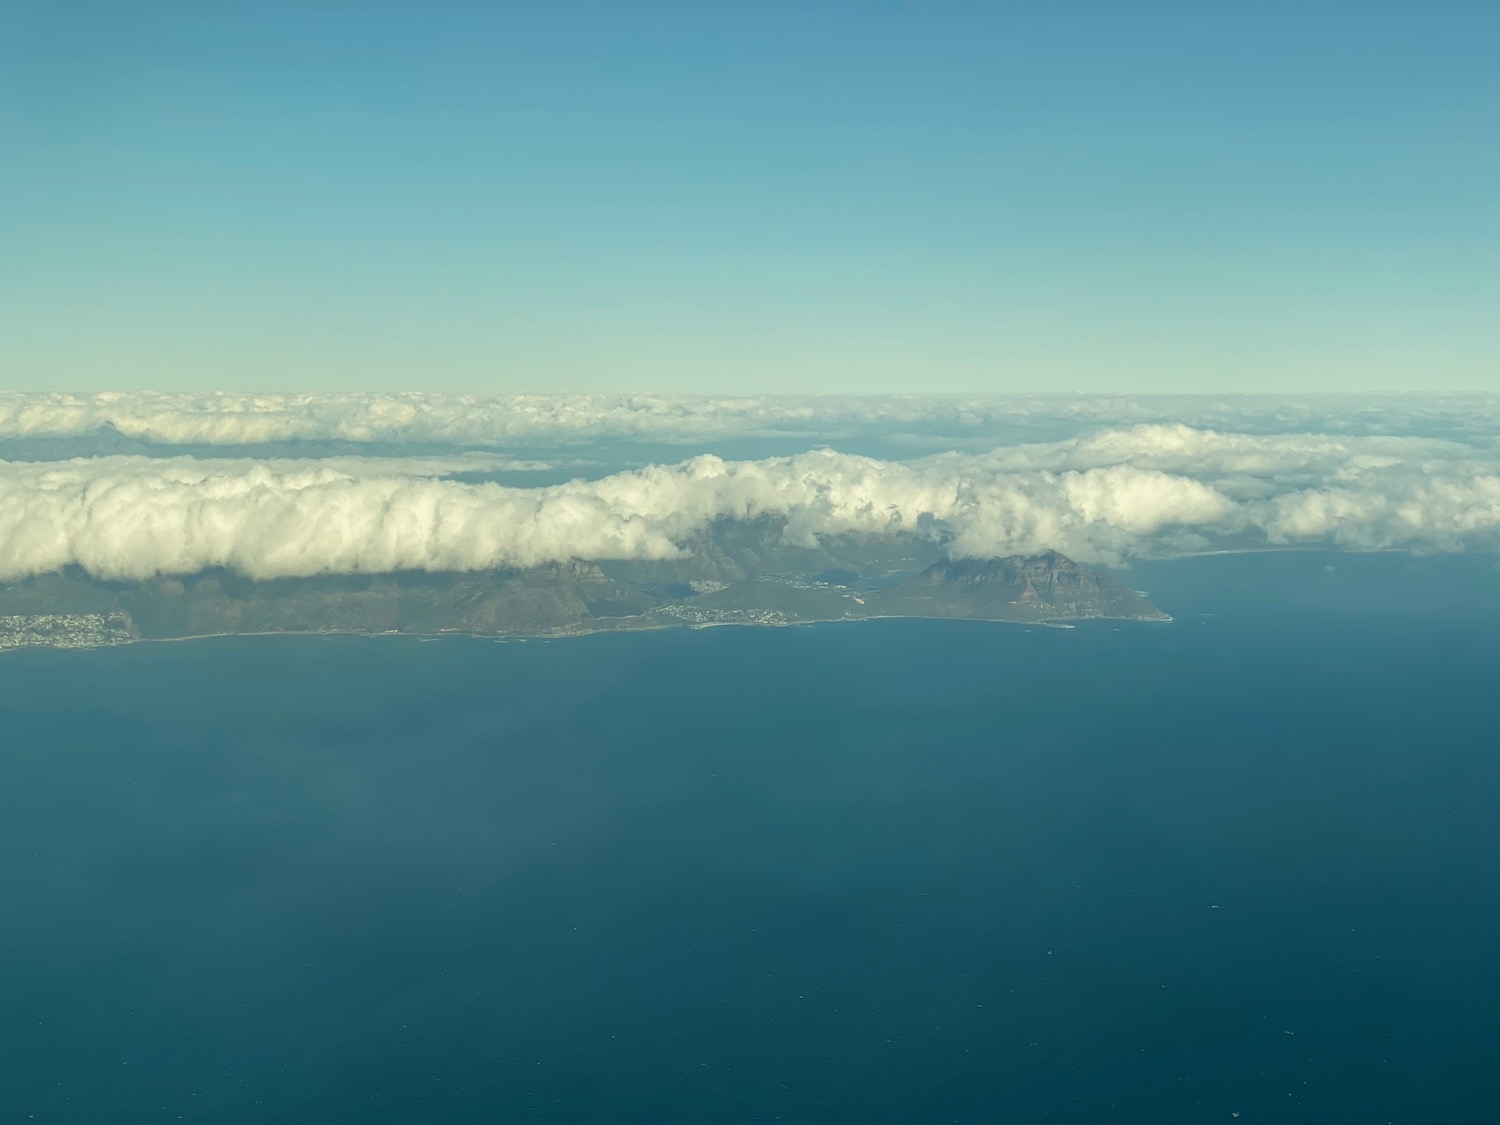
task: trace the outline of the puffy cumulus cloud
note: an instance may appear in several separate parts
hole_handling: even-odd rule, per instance
[[[1425,434],[1494,442],[1500,431],[1500,396],[1115,396],[1111,395],[853,396],[789,396],[733,397],[591,394],[480,396],[409,393],[310,394],[158,393],[41,394],[0,392],[0,439],[77,437],[112,430],[128,438],[157,445],[262,445],[292,441],[449,444],[470,447],[503,447],[609,439],[693,444],[737,436],[801,435],[832,441],[858,434],[918,434],[966,445],[992,437],[1012,440],[1017,432],[1077,434],[1099,429],[1179,421],[1195,428],[1257,433],[1318,432],[1356,435]]]
[[[1087,563],[1259,543],[1449,550],[1500,545],[1500,465],[1492,452],[1460,442],[1413,437],[1236,434],[1150,423],[1065,441],[887,462],[828,450],[764,460],[731,461],[709,456],[544,487],[518,488],[464,478],[507,463],[494,457],[271,459],[118,456],[43,462],[0,462],[0,577],[11,579],[76,564],[103,578],[131,578],[225,566],[257,578],[402,570],[463,571],[581,559],[662,559],[678,556],[716,520],[774,517],[790,542],[810,545],[827,535],[913,533],[940,539],[954,555],[988,556],[1056,549]]]
[[[0,576],[15,577],[79,565],[99,577],[123,579],[225,566],[257,578],[403,570],[474,570],[499,565],[533,565],[562,558],[669,557],[677,550],[661,529],[580,489],[509,489],[493,484],[467,484],[425,473],[447,467],[428,463],[274,462],[113,457],[42,463],[0,463]]]
[[[1491,470],[1457,477],[1402,475],[1399,487],[1334,487],[1296,491],[1255,506],[1254,518],[1272,543],[1326,542],[1349,549],[1371,550],[1401,547],[1429,551],[1460,551],[1470,546],[1495,547],[1500,541],[1500,475]]]
[[[1223,433],[1177,425],[1146,425],[1098,433],[1071,441],[998,450],[976,460],[992,470],[1044,469],[1088,474],[1105,467],[1127,465],[1160,473],[1178,486],[1187,481],[1212,488],[1215,500],[1180,491],[1181,510],[1174,510],[1164,496],[1135,510],[1162,513],[1160,526],[1142,530],[1143,540],[1119,548],[1125,554],[1191,549],[1204,538],[1173,533],[1191,525],[1214,538],[1275,544],[1322,544],[1364,550],[1403,548],[1449,551],[1500,546],[1500,455],[1490,434],[1473,443],[1425,437]],[[1110,521],[1113,526],[1127,526],[1118,515]]]

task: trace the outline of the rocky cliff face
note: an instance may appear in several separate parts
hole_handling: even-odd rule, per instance
[[[944,559],[927,568],[921,575],[891,590],[883,602],[899,612],[996,619],[1020,619],[1119,618],[1167,620],[1167,616],[1140,595],[1108,575],[1098,575],[1055,551],[1039,555],[981,559]]]

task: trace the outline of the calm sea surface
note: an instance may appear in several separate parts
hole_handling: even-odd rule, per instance
[[[1102,1122],[1481,1122],[1495,1119],[1495,1012],[1500,1001],[1500,737],[1500,575],[1494,560],[1299,554],[1187,560],[1130,573],[1177,621],[1061,630],[908,620],[789,629],[719,629],[525,643],[397,638],[245,638],[0,657],[0,1114],[6,1122]]]

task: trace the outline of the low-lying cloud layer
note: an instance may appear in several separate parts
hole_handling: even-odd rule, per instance
[[[376,394],[103,393],[90,395],[19,393],[0,394],[0,440],[75,437],[106,431],[155,445],[260,445],[296,441],[450,445],[487,448],[613,440],[692,444],[738,436],[799,435],[831,441],[861,433],[940,435],[966,445],[993,435],[1012,441],[1017,428],[1035,427],[1051,436],[1100,428],[1168,422],[1251,433],[1330,432],[1351,435],[1432,433],[1493,442],[1500,429],[1500,396],[1221,396],[996,395],[980,396],[801,396],[731,397],[591,394],[476,396],[412,393]]]
[[[257,578],[400,570],[474,570],[576,559],[660,559],[678,556],[715,520],[772,517],[785,522],[785,537],[802,545],[838,533],[913,533],[939,538],[956,555],[980,557],[1054,549],[1091,563],[1202,550],[1224,545],[1295,544],[1447,551],[1500,546],[1500,462],[1490,445],[1408,436],[1255,435],[1155,424],[1108,429],[1075,439],[897,462],[824,451],[737,463],[710,456],[546,487],[519,488],[452,478],[501,463],[483,457],[268,459],[116,456],[44,462],[0,462],[0,578],[10,579],[76,565],[104,578],[132,578],[226,566]]]

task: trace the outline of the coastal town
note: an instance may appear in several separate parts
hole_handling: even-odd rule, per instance
[[[0,651],[24,647],[91,648],[126,643],[134,639],[129,617],[120,613],[61,613],[0,616]]]
[[[758,609],[722,609],[680,604],[672,604],[659,607],[654,611],[655,615],[692,626],[723,625],[727,624],[773,626],[783,626],[791,623],[786,614],[778,610]]]

